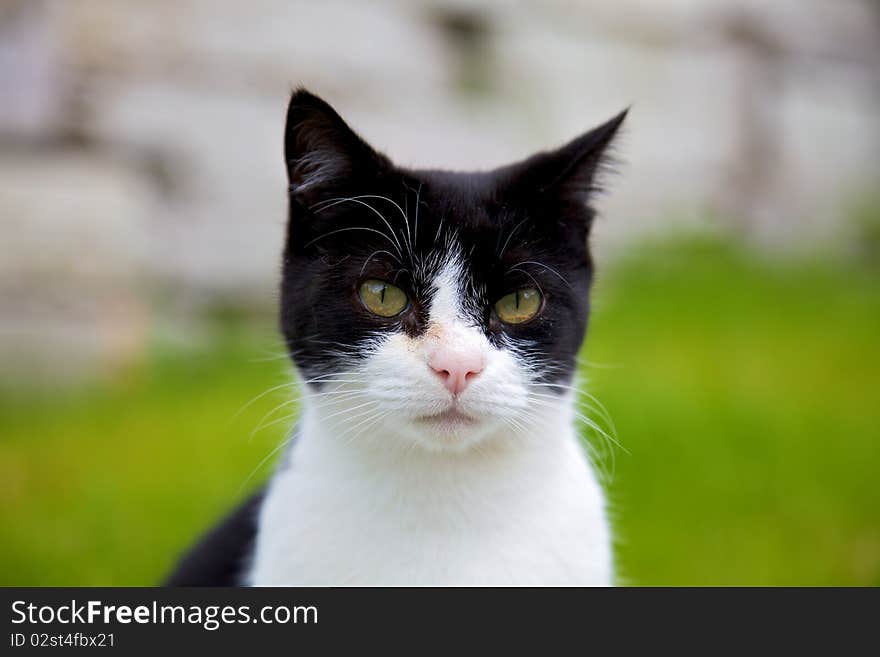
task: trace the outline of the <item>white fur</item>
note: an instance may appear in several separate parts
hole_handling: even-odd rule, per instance
[[[602,494],[574,430],[573,401],[569,395],[538,399],[530,394],[531,368],[517,357],[514,348],[497,349],[465,318],[460,259],[452,256],[436,275],[428,331],[415,340],[402,333],[377,336],[370,357],[316,392],[306,391],[298,441],[287,466],[275,475],[264,501],[250,583],[257,585],[608,585],[613,581],[610,542]],[[447,345],[480,351],[487,365],[456,401],[426,363],[432,350]],[[437,424],[423,418],[454,408],[475,419],[471,424]]]

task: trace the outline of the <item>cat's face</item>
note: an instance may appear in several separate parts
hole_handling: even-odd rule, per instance
[[[521,436],[554,412],[571,379],[586,328],[592,268],[586,243],[592,214],[587,203],[603,153],[623,119],[623,114],[560,149],[496,171],[472,174],[400,169],[362,142],[324,102],[300,90],[290,101],[285,147],[290,185],[290,216],[282,279],[281,326],[288,348],[304,380],[311,403],[334,432],[367,441],[396,441],[432,449],[464,450],[497,435]]]

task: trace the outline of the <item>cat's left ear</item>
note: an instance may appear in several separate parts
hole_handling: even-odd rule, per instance
[[[512,185],[516,191],[532,199],[545,200],[550,199],[586,207],[591,197],[599,188],[599,177],[608,161],[609,149],[626,117],[628,108],[609,120],[553,151],[539,153],[526,160],[516,167]]]
[[[389,167],[390,163],[385,157],[374,150],[359,136],[353,131],[330,105],[318,97],[301,88],[293,93],[288,108],[285,133],[284,152],[288,176],[290,200],[308,209],[322,200],[354,192],[358,184],[370,179]]]

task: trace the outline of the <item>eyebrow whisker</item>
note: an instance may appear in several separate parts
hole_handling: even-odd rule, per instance
[[[511,271],[515,268],[519,268],[520,265],[527,265],[529,264],[542,267],[555,275],[564,283],[570,288],[573,289],[573,287],[565,277],[564,277],[557,271],[551,267],[543,263],[535,261],[522,261],[517,263],[510,269],[507,271]]]

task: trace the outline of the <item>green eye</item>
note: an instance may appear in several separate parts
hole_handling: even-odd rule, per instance
[[[495,310],[499,318],[504,322],[510,324],[518,324],[526,322],[536,316],[541,309],[543,301],[543,296],[539,290],[533,287],[527,287],[520,289],[501,298],[495,305]]]
[[[406,295],[400,288],[380,280],[370,279],[361,284],[359,291],[359,295],[365,307],[371,312],[382,317],[393,317],[401,313],[408,306],[408,299]]]

